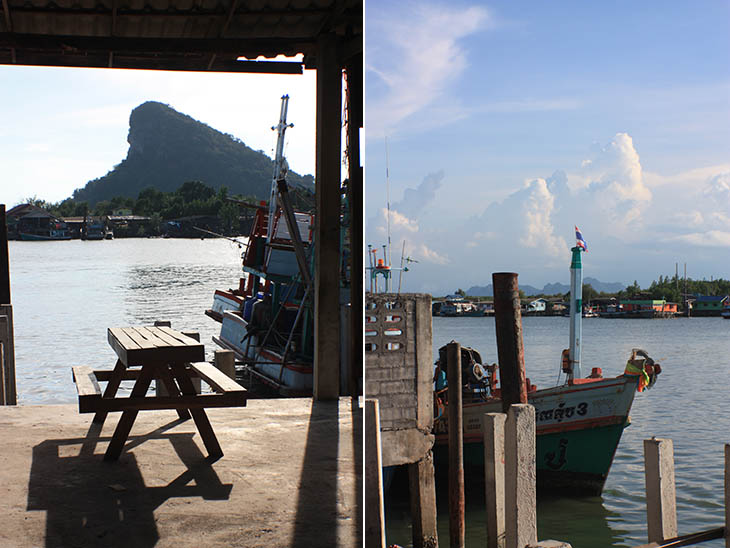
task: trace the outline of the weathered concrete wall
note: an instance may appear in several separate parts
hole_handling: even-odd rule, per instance
[[[433,418],[433,379],[431,297],[425,294],[368,294],[366,298],[365,327],[366,395],[379,401],[382,438],[383,465],[388,466],[412,463],[421,460],[432,447],[434,438],[431,433]]]

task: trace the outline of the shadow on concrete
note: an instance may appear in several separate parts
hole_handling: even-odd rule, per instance
[[[111,440],[98,437],[98,426],[93,424],[85,438],[46,440],[34,447],[28,492],[27,510],[46,510],[46,547],[85,547],[92,546],[145,548],[154,546],[160,538],[155,522],[154,511],[167,500],[176,497],[200,497],[207,500],[228,500],[232,489],[232,484],[222,484],[215,471],[193,440],[194,433],[163,433],[182,421],[177,420],[143,436],[132,436],[119,460],[111,463],[103,461],[103,454],[94,453],[96,442]],[[170,452],[169,459],[179,458],[187,468],[184,472],[164,486],[147,487],[135,456],[129,449],[148,439],[164,439],[170,442],[174,450]]]
[[[355,499],[358,503],[355,514],[356,523],[355,534],[355,542],[354,546],[360,546],[362,543],[364,528],[364,509],[361,505],[364,500],[364,464],[363,460],[364,456],[363,444],[364,436],[364,418],[363,409],[360,405],[358,398],[351,399],[351,409],[353,424],[353,447],[355,474],[356,479],[355,486]]]
[[[338,546],[338,518],[341,510],[338,503],[346,505],[351,501],[350,496],[339,484],[338,471],[338,455],[340,442],[339,413],[339,401],[313,401],[309,421],[307,437],[300,482],[292,548],[306,548]],[[362,518],[359,503],[362,499],[362,413],[355,400],[354,405],[346,411],[352,413],[353,429],[353,440],[342,440],[353,445],[357,492],[355,500],[356,508],[341,508],[349,514],[354,513],[358,522],[351,546],[360,546],[362,533]]]

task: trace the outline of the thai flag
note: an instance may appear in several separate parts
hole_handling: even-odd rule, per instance
[[[578,227],[576,225],[575,227],[576,245],[581,248],[585,251],[587,252],[587,245]]]

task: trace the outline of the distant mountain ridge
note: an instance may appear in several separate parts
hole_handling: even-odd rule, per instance
[[[532,296],[541,294],[550,295],[564,294],[570,292],[570,285],[559,283],[548,283],[541,290],[531,285],[520,285],[519,288],[528,296]],[[625,289],[626,285],[618,282],[602,282],[596,278],[586,277],[583,282],[592,286],[598,292],[615,293],[621,290]],[[493,284],[485,286],[473,286],[466,291],[467,295],[472,296],[493,296]]]
[[[273,160],[262,152],[253,150],[235,137],[216,130],[160,102],[148,101],[131,111],[128,139],[129,147],[127,157],[104,176],[88,182],[84,187],[74,191],[73,198],[77,201],[87,201],[90,205],[119,196],[136,198],[140,191],[150,187],[165,192],[172,192],[188,181],[200,181],[216,189],[226,185],[230,195],[238,194],[268,201],[273,169]],[[313,177],[309,175],[303,177],[290,171],[287,179],[290,184],[313,190]]]

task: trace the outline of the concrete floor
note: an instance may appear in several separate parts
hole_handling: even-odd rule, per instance
[[[192,420],[181,422],[174,411],[140,411],[122,456],[115,463],[104,462],[102,458],[120,413],[110,414],[100,435],[90,430],[92,414],[79,415],[76,405],[0,407],[0,546],[5,547],[230,547],[353,547],[362,545],[362,414],[356,403],[346,397],[336,402],[315,402],[309,399],[251,400],[246,408],[211,409],[207,412],[225,455],[213,464],[205,460],[205,450]]]

